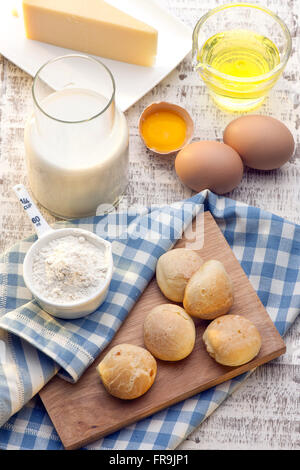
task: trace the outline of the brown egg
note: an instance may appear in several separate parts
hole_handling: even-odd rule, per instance
[[[289,160],[293,153],[295,144],[292,134],[286,126],[281,122],[273,117],[257,115],[248,115],[236,119],[229,124],[225,129],[223,139],[226,144],[229,145],[239,153],[245,165],[251,168],[262,170],[269,170],[276,169],[280,167]]]
[[[235,188],[241,181],[243,174],[243,164],[241,159],[236,151],[227,145],[214,141],[201,141],[191,143],[182,149],[177,155],[175,161],[175,169],[178,176],[181,181],[195,191],[199,192],[205,189],[209,189],[218,194],[223,194],[228,192]]]

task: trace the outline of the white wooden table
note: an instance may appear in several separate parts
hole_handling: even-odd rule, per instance
[[[287,351],[284,356],[258,368],[246,382],[230,397],[181,445],[180,449],[300,449],[299,397],[300,393],[300,321],[299,317],[286,336]],[[190,196],[192,192],[179,182],[174,171],[173,158],[159,159],[146,151],[139,137],[137,127],[138,117],[145,106],[156,100],[166,100],[175,102],[187,108],[195,120],[195,139],[212,139],[221,140],[224,128],[235,116],[219,110],[212,103],[203,84],[192,70],[190,55],[156,87],[126,112],[130,130],[130,182],[126,196],[127,204],[169,203]],[[0,55],[0,251],[4,250],[14,243],[32,233],[32,228],[11,189],[14,184],[21,182],[28,185],[24,162],[23,131],[25,121],[31,109],[31,90],[32,78]],[[262,172],[247,170],[240,185],[227,196],[273,212],[300,224],[300,159],[299,145],[292,160],[278,171]],[[300,31],[298,20],[300,9],[300,0],[266,0],[262,3],[277,13],[288,25],[293,37],[293,53],[284,74],[259,112],[276,117],[284,121],[292,132],[298,144],[300,139],[300,98],[299,91],[300,69],[299,65]],[[216,0],[162,0],[166,7],[188,25],[193,27],[198,19],[209,9],[223,2]],[[55,221],[46,211],[42,210],[49,222]]]

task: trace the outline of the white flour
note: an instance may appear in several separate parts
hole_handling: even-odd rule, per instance
[[[108,267],[105,255],[105,245],[102,249],[90,242],[82,236],[75,236],[71,235],[52,240],[39,252],[35,256],[33,260],[32,275],[32,281],[37,292],[39,294],[51,301],[62,304],[76,301],[83,300],[96,292],[105,280]]]

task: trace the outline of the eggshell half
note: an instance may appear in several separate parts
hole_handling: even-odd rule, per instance
[[[169,155],[179,151],[183,147],[188,144],[192,139],[194,131],[194,123],[190,115],[187,110],[180,106],[169,102],[154,102],[146,107],[140,116],[138,125],[139,131],[140,136],[144,143],[147,148],[153,152],[158,155]],[[143,135],[142,128],[143,123],[146,118],[153,113],[157,112],[160,111],[168,111],[173,112],[177,114],[185,121],[186,125],[186,137],[183,143],[179,148],[175,148],[169,151],[160,151],[153,147],[149,147],[146,142]]]
[[[205,189],[209,189],[218,194],[223,194],[228,192],[235,188],[241,182],[244,167],[241,159],[237,152],[226,144],[213,141],[200,141],[191,143],[182,149],[177,155],[175,161],[175,169],[178,176],[181,181],[195,191],[199,192]]]
[[[236,119],[229,124],[225,129],[223,137],[224,143],[230,146],[237,151],[246,165],[251,168],[262,170],[270,170],[279,168],[289,160],[293,154],[295,145],[293,136],[287,127],[280,121],[270,116],[254,115],[248,115]]]

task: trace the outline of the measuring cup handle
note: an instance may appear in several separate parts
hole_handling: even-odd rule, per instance
[[[21,184],[17,184],[13,189],[27,214],[27,215],[33,224],[37,233],[38,237],[42,237],[44,234],[48,233],[53,230],[48,224],[32,200],[30,196],[25,187]]]

